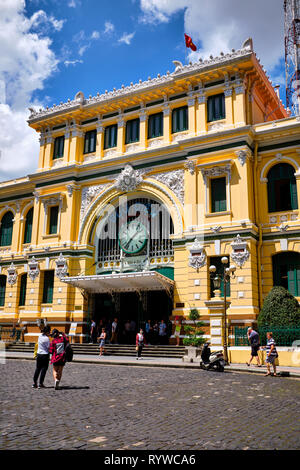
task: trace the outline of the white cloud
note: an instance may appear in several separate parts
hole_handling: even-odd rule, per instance
[[[70,65],[74,66],[79,63],[83,63],[83,60],[75,59],[77,60],[65,60],[64,63],[66,66],[67,68]]]
[[[109,21],[106,21],[105,24],[104,34],[112,33],[115,29],[114,25]]]
[[[128,45],[130,45],[131,42],[135,34],[135,32],[131,33],[128,33],[130,34],[124,33],[123,36],[119,39],[118,40],[119,43],[124,43]]]
[[[80,0],[71,0],[68,2],[68,6],[71,8],[76,8],[76,7],[81,5],[81,4]]]
[[[91,34],[91,39],[99,39],[100,35],[101,34],[97,31],[93,31],[92,36]]]
[[[186,33],[192,36],[193,41],[198,47],[200,53],[192,53],[190,57],[196,59],[199,54],[203,57],[214,55],[219,55],[220,51],[227,52],[233,48],[238,49],[247,37],[252,37],[254,42],[254,48],[266,68],[270,70],[279,63],[280,58],[284,55],[284,23],[283,4],[282,0],[255,0],[249,1],[229,0],[139,0],[143,15],[141,19],[144,23],[157,23],[170,21],[173,14],[182,10],[184,14],[184,24]],[[184,37],[181,41],[184,45]]]
[[[24,14],[25,4],[24,0],[0,0],[0,57],[0,149],[1,153],[0,164],[0,180],[23,175],[36,170],[38,154],[38,134],[28,127],[27,121],[29,114],[26,108],[39,105],[32,98],[35,91],[43,88],[44,81],[56,70],[58,62],[51,48],[51,41],[48,37],[42,36],[38,28],[39,23],[43,18],[43,32],[45,23],[55,25],[55,19],[50,17],[47,21],[44,13],[27,18]]]

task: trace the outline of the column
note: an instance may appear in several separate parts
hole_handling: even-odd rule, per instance
[[[53,144],[54,140],[52,136],[52,133],[49,131],[46,138],[46,145],[44,157],[44,169],[46,170],[50,169],[51,165],[52,158],[53,152]]]
[[[196,114],[195,99],[191,94],[190,97],[188,100],[188,117],[189,129],[189,133],[194,136],[196,133]]]
[[[142,149],[145,149],[147,146],[147,125],[148,117],[144,109],[141,110],[140,119],[140,145]]]
[[[244,126],[246,123],[245,102],[245,89],[243,84],[238,86],[234,89],[235,91],[235,97],[233,101],[234,116],[235,126],[236,127]]]
[[[44,164],[45,151],[46,147],[45,145],[46,141],[45,134],[42,130],[41,132],[40,137],[40,145],[39,156],[38,169],[41,170],[44,168]]]
[[[196,112],[196,130],[197,134],[204,134],[207,132],[207,128],[206,107],[206,102],[207,98],[206,95],[205,95],[201,93],[198,97],[198,108]]]
[[[104,140],[104,129],[102,125],[102,121],[98,119],[97,130],[96,151],[96,157],[97,159],[101,159],[103,158]]]
[[[197,227],[198,223],[197,216],[198,203],[197,190],[197,176],[196,161],[188,160],[184,166],[189,171],[185,171],[185,187],[189,188],[189,190],[185,192],[184,216],[185,220],[185,225],[187,230],[191,230],[193,227]]]
[[[67,124],[66,129],[64,143],[64,149],[63,160],[66,165],[69,161],[70,155],[70,145],[71,135],[69,126]]]
[[[70,164],[79,163],[82,161],[83,151],[83,133],[76,124],[71,127],[72,133],[72,137],[70,147],[70,153],[69,162]]]
[[[233,116],[233,107],[232,92],[232,88],[229,88],[224,90],[225,100],[225,110],[226,122],[226,126],[230,127],[232,126],[234,121]]]
[[[212,298],[211,300],[204,302],[209,311],[210,327],[210,334],[211,338],[210,340],[211,346],[216,348],[223,347],[224,343],[225,324],[224,323],[224,301],[220,296]],[[227,310],[232,302],[226,302]],[[228,340],[228,319],[227,321],[227,342]]]
[[[167,101],[163,106],[163,134],[164,142],[165,144],[169,144],[171,141],[171,110]]]
[[[118,126],[117,145],[117,150],[118,154],[124,154],[125,150],[125,121],[123,120],[123,116],[120,116],[119,120],[118,121]]]

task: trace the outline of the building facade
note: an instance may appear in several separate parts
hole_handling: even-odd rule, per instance
[[[252,48],[252,41],[248,39],[238,51],[188,65],[175,61],[175,71],[86,99],[81,91],[65,103],[37,111],[32,109],[28,124],[40,134],[39,165],[35,173],[19,179],[0,183],[0,325],[19,324],[25,328],[25,341],[35,341],[41,319],[68,333],[71,322],[77,322],[76,341],[85,341],[90,320],[117,316],[122,320],[133,318],[139,323],[147,319],[172,319],[176,316],[186,317],[192,307],[197,307],[215,345],[221,344],[221,325],[210,302],[214,297],[209,271],[211,263],[220,269],[222,256],[226,256],[238,268],[226,291],[230,304],[227,314],[231,325],[249,325],[255,322],[264,298],[273,285],[283,285],[300,299],[300,119],[289,116]]]

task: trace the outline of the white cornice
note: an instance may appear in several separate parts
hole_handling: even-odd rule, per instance
[[[32,108],[30,108],[31,113],[28,120],[29,124],[36,122],[44,118],[58,114],[73,111],[79,108],[87,108],[102,103],[106,103],[110,101],[131,95],[137,92],[145,91],[165,85],[174,83],[177,79],[181,79],[192,74],[204,72],[217,66],[226,66],[243,58],[248,59],[252,56],[253,52],[249,47],[245,47],[236,51],[213,58],[195,63],[179,67],[172,73],[168,72],[164,75],[159,75],[155,78],[146,80],[126,87],[124,86],[120,89],[107,92],[85,99],[82,95],[80,101],[77,94],[74,100],[69,100],[65,103],[58,105],[54,105],[50,108],[42,109],[36,111]]]

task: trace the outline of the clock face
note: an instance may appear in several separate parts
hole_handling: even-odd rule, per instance
[[[119,234],[119,244],[122,250],[130,254],[137,253],[143,249],[147,241],[147,231],[144,225],[138,220],[133,221],[123,225],[120,229]]]

